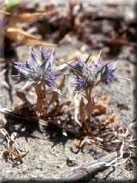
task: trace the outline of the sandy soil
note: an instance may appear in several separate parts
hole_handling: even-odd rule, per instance
[[[12,180],[10,179],[19,180],[41,180],[62,179],[65,175],[69,175],[72,169],[77,167],[83,165],[87,166],[88,164],[96,162],[96,157],[97,153],[101,158],[108,153],[108,152],[90,145],[86,144],[83,150],[78,152],[75,146],[74,141],[74,137],[69,133],[67,137],[60,134],[55,135],[55,137],[50,138],[47,134],[42,127],[42,133],[39,132],[37,127],[31,130],[31,125],[29,125],[30,131],[26,131],[22,127],[21,136],[17,140],[20,146],[28,150],[29,154],[23,159],[23,163],[16,167],[12,167],[12,164],[8,163],[7,164],[3,158],[0,159],[0,174],[1,180]],[[130,78],[132,80],[122,80],[118,83],[115,83],[110,86],[98,87],[94,92],[95,95],[102,96],[111,96],[110,107],[113,107],[115,114],[121,125],[127,126],[133,121],[135,117],[134,113],[136,88],[135,83],[135,52],[132,51],[130,47],[124,46],[121,52],[118,56],[119,60],[119,70],[117,71],[118,75],[126,78]],[[108,180],[133,180],[135,176],[134,170],[127,170],[125,164],[121,164],[115,168],[110,167],[105,170],[94,175],[93,180],[105,179]],[[15,85],[11,77],[9,78],[11,83],[12,91],[13,103],[11,103],[9,92],[3,85],[2,81],[4,80],[4,74],[2,73],[0,77],[1,82],[0,87],[0,107],[2,107],[10,109],[14,109],[14,107],[19,105],[21,102],[15,94],[17,89],[19,91],[23,84],[23,83]],[[65,58],[74,53],[77,49],[76,45],[72,45],[65,43],[55,49],[56,52],[60,57]],[[19,60],[25,60],[28,56],[28,46],[22,45],[18,45],[15,50]],[[118,58],[108,58],[104,60],[113,61]],[[33,100],[33,96],[28,95],[29,100]],[[72,163],[68,164],[68,159],[72,160]],[[0,149],[1,153],[3,148],[1,144]],[[2,139],[0,139],[0,143],[2,144]],[[0,62],[1,67],[4,65]],[[90,54],[90,47],[88,51]],[[69,88],[69,81],[68,86]]]

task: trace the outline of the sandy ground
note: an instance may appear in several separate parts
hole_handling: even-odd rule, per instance
[[[23,163],[17,167],[12,167],[12,165],[5,162],[3,158],[0,159],[0,174],[1,180],[12,180],[10,179],[19,180],[33,180],[37,179],[41,180],[62,179],[65,175],[69,175],[71,169],[77,167],[81,165],[87,165],[96,162],[95,155],[97,153],[101,157],[107,154],[107,152],[89,145],[85,145],[84,150],[77,153],[77,150],[74,144],[73,136],[69,135],[66,137],[62,135],[58,135],[54,138],[50,139],[46,134],[46,132],[40,133],[37,128],[31,133],[32,137],[30,137],[28,132],[22,130],[22,136],[17,139],[17,141],[20,145],[22,147],[28,150],[29,154],[23,159]],[[93,92],[99,96],[104,96],[108,95],[111,96],[110,107],[113,107],[115,113],[121,125],[127,126],[133,121],[135,117],[134,112],[136,88],[135,85],[135,64],[131,63],[135,61],[135,55],[134,51],[131,56],[131,48],[125,46],[119,55],[119,68],[129,68],[127,69],[120,69],[116,72],[121,76],[132,80],[122,80],[118,83],[107,87],[98,88]],[[133,170],[130,171],[126,169],[125,164],[123,164],[118,166],[114,169],[111,167],[101,172],[94,176],[93,180],[101,179],[112,180],[133,180],[135,175]],[[1,82],[0,89],[0,106],[5,108],[12,109],[20,103],[20,100],[16,98],[15,92],[21,88],[23,84],[15,85],[13,80],[10,78],[12,89],[13,100],[13,104],[11,104],[8,90],[4,88],[2,82],[4,79],[4,74],[1,74],[0,78]],[[66,57],[74,52],[77,48],[73,45],[66,44],[55,48],[56,53],[62,57]],[[16,51],[19,61],[28,57],[28,46],[21,45],[16,48]],[[129,4],[129,1],[124,1],[114,1],[121,4],[125,3]],[[72,165],[67,164],[67,160],[68,158],[73,161]],[[136,1],[131,0],[130,2],[133,6]],[[98,5],[99,4],[105,1],[97,1]],[[55,2],[57,3],[62,3],[62,0]],[[0,150],[2,153],[2,146],[0,146]],[[41,3],[45,3],[47,1],[41,1]],[[29,100],[33,100],[31,95]],[[89,2],[94,3],[94,0]],[[2,138],[0,141],[2,144]],[[62,165],[60,167],[57,165]],[[25,3],[25,0],[22,2]]]

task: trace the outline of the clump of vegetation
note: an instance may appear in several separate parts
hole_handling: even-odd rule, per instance
[[[120,126],[118,120],[112,112],[108,112],[108,105],[110,98],[103,96],[97,100],[92,96],[92,92],[96,87],[104,85],[109,85],[123,78],[116,75],[116,68],[118,61],[114,63],[108,63],[104,64],[100,57],[101,51],[99,54],[95,62],[89,62],[90,55],[84,62],[80,56],[72,63],[65,62],[65,66],[60,64],[60,62],[56,60],[56,55],[54,51],[48,50],[44,51],[44,48],[40,48],[40,52],[39,57],[35,52],[35,50],[31,48],[29,57],[26,62],[15,62],[15,67],[19,73],[13,76],[17,83],[24,81],[26,82],[21,91],[17,91],[17,95],[23,102],[23,104],[15,108],[14,115],[18,116],[17,118],[23,117],[26,120],[32,120],[44,123],[48,126],[52,125],[53,129],[56,127],[62,130],[63,135],[67,135],[68,132],[74,133],[75,139],[75,144],[77,148],[81,149],[85,143],[94,144],[108,151],[117,151],[120,153],[119,157],[114,162],[123,157],[124,152],[131,154],[131,152],[134,147],[132,143],[134,141],[134,137],[132,129],[133,123],[127,128]],[[67,77],[74,75],[75,76],[75,80],[73,84],[73,98],[70,100],[63,100],[64,94],[63,90],[65,90],[67,84],[66,73],[71,75]],[[36,96],[36,103],[32,103],[27,99],[26,94],[32,91],[33,88]],[[107,119],[104,122],[98,123],[94,117],[103,113]],[[14,149],[9,148],[6,152],[11,152],[10,157],[15,156],[15,155],[20,157],[20,154],[13,153]],[[20,160],[20,158],[8,158],[6,155],[6,159],[13,159]],[[69,72],[65,72],[65,70],[69,70]],[[8,133],[4,131],[4,135]]]

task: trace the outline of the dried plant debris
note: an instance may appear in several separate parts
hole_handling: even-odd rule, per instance
[[[86,43],[93,48],[101,49],[103,47],[107,48],[107,52],[111,53],[119,54],[124,45],[133,47],[136,46],[136,40],[135,27],[136,25],[135,16],[132,16],[132,18],[127,18],[119,10],[117,5],[113,8],[106,8],[107,5],[101,7],[91,5],[91,3],[80,1],[76,2],[74,1],[69,3],[68,9],[65,8],[60,11],[54,5],[50,4],[46,6],[44,12],[46,12],[46,15],[41,15],[38,20],[33,22],[32,27],[38,27],[36,32],[44,38],[48,38],[52,36],[55,42],[59,42],[68,35],[72,34],[76,36],[78,40]]]
[[[105,52],[111,55],[118,55],[125,45],[132,48],[136,47],[136,25],[135,14],[128,18],[125,14],[121,14],[121,9],[117,6],[110,8],[106,8],[108,5],[107,4],[101,8],[93,5],[89,2],[79,1],[73,1],[69,3],[68,9],[65,7],[60,9],[51,3],[46,4],[40,11],[37,7],[28,8],[25,4],[23,6],[18,2],[16,6],[12,9],[8,8],[8,4],[3,5],[3,7],[0,13],[5,15],[4,19],[1,19],[0,23],[3,28],[3,34],[8,38],[14,41],[19,44],[21,43],[33,46],[49,46],[54,47],[61,44],[62,40],[64,39],[68,42],[74,42],[74,36],[77,42],[83,42],[94,49],[101,49],[104,47]],[[49,40],[49,43],[43,40]],[[66,38],[71,37],[68,39]]]
[[[96,174],[97,172],[103,168],[107,167],[109,163],[109,166],[113,166],[115,158],[116,160],[117,158],[117,154],[118,153],[114,152],[112,153],[108,155],[107,155],[101,159],[97,162],[93,164],[89,164],[87,167],[83,166],[75,168],[72,169],[70,174],[66,176],[64,180],[69,181],[67,180],[80,181],[86,181],[90,180],[90,176],[92,175],[92,176]]]
[[[30,24],[33,22],[37,21],[38,17],[42,16],[46,16],[44,12],[37,12],[33,13],[29,12],[25,8],[23,9],[19,3],[19,1],[16,5],[18,6],[12,10],[12,8],[9,8],[8,4],[3,5],[3,9],[0,13],[5,15],[3,19],[1,19],[1,25],[3,36],[14,41],[19,44],[21,43],[34,46],[47,46],[51,47],[56,46],[56,44],[48,43],[42,40],[40,40],[39,36],[34,35],[30,33],[25,29],[29,29]]]
[[[16,142],[16,140],[18,136],[16,132],[15,132],[10,135],[8,133],[3,127],[2,129],[1,127],[0,132],[4,137],[4,141],[5,139],[6,141],[5,147],[2,153],[1,152],[1,156],[6,160],[4,161],[12,163],[13,166],[16,166],[22,163],[23,163],[23,159],[28,153],[28,151],[23,149],[20,147],[19,146]]]
[[[96,101],[94,112],[93,110],[93,115],[107,114],[105,113],[107,113],[108,105],[108,104],[110,100],[110,96],[104,96],[100,98]]]

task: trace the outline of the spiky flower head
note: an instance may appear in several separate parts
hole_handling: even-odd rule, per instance
[[[75,64],[74,65],[70,65],[69,63],[69,65],[71,68],[73,73],[76,75],[77,79],[76,84],[75,82],[76,87],[75,90],[78,91],[85,89],[90,87],[91,88],[93,87],[95,80],[94,73],[92,72],[92,68],[91,70],[89,66],[88,68],[87,62],[90,56],[85,60],[87,61],[83,61],[80,56],[79,58],[78,56],[78,59],[77,59]]]
[[[73,72],[76,76],[77,77],[76,86],[76,91],[84,90],[88,88],[92,88],[97,85],[101,83],[103,83],[109,85],[115,80],[120,79],[120,77],[117,77],[115,74],[115,73],[117,62],[113,64],[107,63],[108,64],[104,64],[100,59],[100,56],[101,52],[100,52],[95,63],[88,66],[87,63],[89,59],[90,55],[89,56],[86,60],[87,61],[82,61],[81,57],[79,57],[74,65],[71,65],[69,64]]]
[[[99,60],[100,66],[99,65],[97,62],[94,64],[94,70],[96,71],[95,76],[97,78],[99,78],[99,81],[107,85],[109,85],[115,80],[119,79],[121,78],[115,75],[116,66],[118,62],[118,61],[113,64],[107,63],[108,64],[104,64],[101,60]]]
[[[54,56],[54,51],[46,51],[45,53],[41,47],[40,50],[41,58],[39,59],[32,48],[31,49],[31,50],[29,58],[26,62],[17,62],[15,63],[15,67],[18,71],[19,74],[15,76],[15,78],[17,81],[18,82],[22,81],[22,79],[26,79],[27,80],[24,87],[22,88],[24,89],[31,86],[32,85],[41,82],[47,85],[52,88],[52,89],[56,91],[58,90],[56,85],[55,83],[56,78],[62,74],[53,74],[51,68],[53,64]]]

